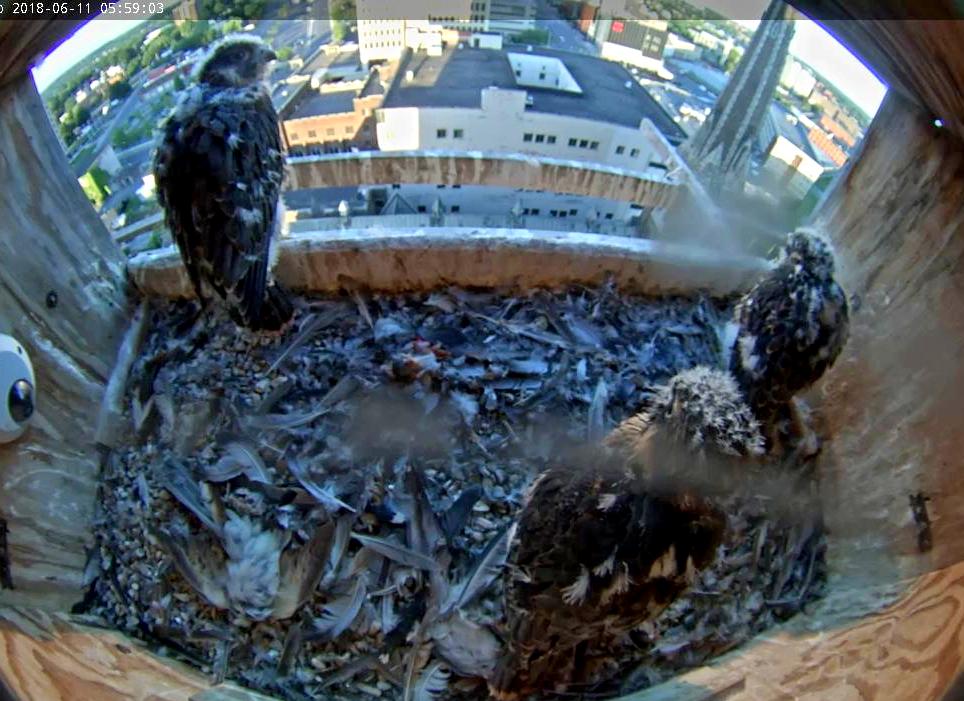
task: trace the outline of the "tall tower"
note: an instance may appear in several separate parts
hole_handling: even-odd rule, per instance
[[[772,100],[794,31],[793,10],[782,0],[772,0],[766,10],[746,52],[705,122],[691,139],[681,146],[680,152],[713,196],[717,196],[726,191],[741,191],[746,178],[752,146]]]

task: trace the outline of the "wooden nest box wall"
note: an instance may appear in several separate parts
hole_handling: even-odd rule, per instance
[[[830,435],[821,455],[821,489],[829,541],[829,594],[812,609],[707,666],[635,695],[633,699],[941,699],[964,666],[964,469],[964,416],[958,407],[964,388],[964,146],[964,21],[915,19],[895,3],[874,4],[872,12],[905,20],[858,19],[864,9],[813,0],[793,1],[804,12],[817,8],[821,23],[872,66],[891,88],[859,151],[820,206],[814,220],[836,242],[842,281],[853,299],[851,339],[841,358],[813,392]],[[200,673],[155,656],[121,634],[77,625],[67,611],[82,595],[99,466],[97,419],[136,302],[127,282],[124,258],[86,201],[47,118],[28,67],[71,32],[76,22],[0,22],[0,327],[28,347],[40,390],[36,417],[27,436],[0,447],[0,515],[4,520],[14,588],[0,591],[0,696],[27,699],[185,699],[258,698],[228,685],[213,687]],[[911,497],[924,494],[930,523],[913,518]],[[950,8],[925,2],[928,17],[952,17]],[[576,252],[556,251],[561,265]]]

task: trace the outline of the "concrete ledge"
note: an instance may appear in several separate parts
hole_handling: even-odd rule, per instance
[[[682,180],[668,176],[663,169],[651,168],[637,171],[573,160],[539,157],[527,154],[472,151],[374,151],[356,153],[293,157],[288,159],[289,189],[395,183],[461,185],[484,185],[520,188],[633,202],[647,208],[661,208],[669,206],[686,186]]]
[[[658,241],[592,234],[500,229],[431,228],[389,231],[353,230],[299,235],[282,240],[275,276],[285,287],[304,292],[332,293],[344,288],[348,279],[379,291],[420,291],[451,284],[504,288],[557,287],[575,283],[598,284],[611,274],[622,290],[647,294],[689,294],[701,289],[717,297],[748,289],[770,265],[765,259],[720,254],[712,250]],[[136,255],[128,264],[132,279],[144,295],[164,297],[194,296],[176,249],[170,248]]]

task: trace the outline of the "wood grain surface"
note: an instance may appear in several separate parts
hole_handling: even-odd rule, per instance
[[[935,701],[941,698],[956,676],[964,669],[964,562],[923,576],[913,580],[898,603],[858,621],[830,622],[817,615],[799,617],[783,628],[765,634],[713,664],[637,694],[625,697],[625,701],[689,701],[726,699],[730,701],[801,701],[840,700]]]
[[[118,632],[78,626],[63,614],[49,614],[32,609],[0,608],[0,672],[9,691],[20,701],[115,701],[125,700],[152,701],[189,699],[210,685],[199,673],[171,660],[159,658]]]
[[[851,298],[851,337],[842,355],[812,396],[831,435],[822,455],[821,494],[830,535],[830,569],[851,588],[888,580],[897,580],[964,560],[964,460],[964,413],[960,408],[964,390],[964,257],[964,143],[954,134],[934,127],[926,113],[894,93],[886,99],[866,137],[860,155],[837,180],[816,217],[816,224],[829,233],[837,247],[841,282]],[[927,495],[933,545],[929,551],[920,552],[909,496],[920,492]]]
[[[29,430],[18,441],[0,446],[0,515],[8,520],[14,590],[0,590],[0,603],[26,603],[65,610],[78,598],[97,480],[98,456],[93,444],[95,423],[104,391],[130,313],[125,296],[124,259],[81,190],[52,129],[31,77],[24,76],[0,89],[0,283],[0,331],[17,337],[29,354],[37,377],[37,407]],[[48,307],[47,299],[50,292],[56,293],[57,305]]]

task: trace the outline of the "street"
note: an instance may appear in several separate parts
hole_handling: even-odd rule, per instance
[[[556,8],[544,0],[537,0],[536,24],[539,29],[543,29],[549,32],[549,48],[592,55],[598,55],[598,48],[567,20],[561,18]]]

